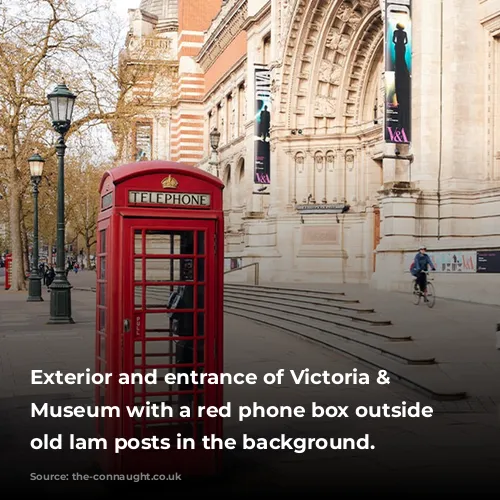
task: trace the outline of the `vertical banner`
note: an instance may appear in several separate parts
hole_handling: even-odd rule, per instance
[[[271,115],[270,111],[271,107],[271,73],[269,69],[262,67],[255,67],[255,130],[254,143],[255,151],[254,182],[257,184],[270,184],[270,133]]]
[[[399,143],[406,144],[411,142],[411,99],[412,51],[412,41],[411,0],[386,0],[385,27],[385,87],[386,91],[385,104],[385,141],[389,143]]]

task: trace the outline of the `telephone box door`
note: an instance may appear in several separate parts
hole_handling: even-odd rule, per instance
[[[218,308],[222,308],[222,298],[218,296],[216,254],[216,220],[183,220],[123,219],[124,254],[123,267],[123,306],[122,371],[129,374],[136,373],[146,374],[156,370],[158,383],[151,385],[140,383],[123,387],[123,406],[165,405],[164,411],[153,415],[142,414],[131,418],[124,412],[123,436],[127,438],[169,438],[172,450],[161,453],[144,452],[142,460],[136,449],[129,457],[142,471],[147,460],[149,467],[156,462],[160,471],[165,472],[169,456],[172,461],[172,471],[193,470],[193,460],[197,460],[196,470],[202,473],[213,474],[219,452],[203,449],[201,438],[208,435],[219,435],[221,427],[215,419],[198,414],[199,406],[220,406],[219,387],[184,380],[180,383],[165,380],[165,376],[219,371],[217,353]],[[184,438],[191,438],[185,452],[176,447],[179,433]],[[127,465],[126,454],[121,466],[133,471],[133,463]],[[182,407],[190,409],[190,414],[181,413]],[[195,449],[190,449],[194,442]]]

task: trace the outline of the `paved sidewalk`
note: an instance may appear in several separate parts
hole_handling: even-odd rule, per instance
[[[254,437],[273,437],[282,434],[292,437],[361,437],[368,432],[376,448],[373,452],[359,450],[308,452],[300,455],[286,450],[270,452],[244,452],[240,449],[230,455],[233,467],[224,482],[202,487],[204,492],[239,494],[244,489],[253,496],[263,491],[292,492],[329,488],[341,493],[343,487],[356,488],[361,474],[365,484],[371,487],[377,482],[406,485],[424,475],[444,484],[448,493],[463,479],[474,481],[476,494],[492,478],[500,465],[500,424],[498,414],[472,408],[458,412],[436,407],[438,413],[431,419],[313,419],[309,411],[312,401],[322,405],[394,405],[417,400],[425,404],[433,404],[396,383],[386,386],[374,384],[367,386],[295,385],[289,376],[285,385],[226,386],[225,399],[235,405],[256,402],[262,405],[301,405],[307,409],[305,418],[292,420],[255,418],[242,423],[233,418],[225,420],[225,436],[238,438],[245,433]],[[71,279],[73,286],[73,314],[76,325],[47,326],[49,299],[42,303],[26,303],[26,292],[0,292],[0,441],[0,461],[8,464],[5,470],[16,482],[25,480],[27,472],[86,472],[92,468],[92,452],[29,452],[29,438],[43,434],[74,433],[83,437],[93,435],[94,423],[88,420],[30,419],[31,402],[58,404],[92,404],[91,393],[87,387],[69,386],[30,386],[31,369],[77,371],[93,367],[95,294],[75,288],[90,288],[95,276],[85,272]],[[365,367],[335,353],[282,332],[229,316],[225,318],[225,372],[253,372],[260,375],[280,369],[322,371],[345,373],[357,368],[359,373],[369,373],[374,381],[377,374]],[[99,499],[110,495],[100,484],[82,483],[82,489]],[[69,484],[36,484],[39,493],[62,492]],[[435,312],[422,309],[419,314],[431,314]]]

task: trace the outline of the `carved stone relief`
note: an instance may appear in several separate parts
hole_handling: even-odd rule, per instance
[[[350,150],[348,150],[345,155],[346,165],[347,169],[350,171],[352,171],[354,167],[354,160],[355,158],[354,151]]]
[[[331,97],[327,96],[317,95],[315,103],[315,116],[334,116],[336,112],[336,106],[337,102],[335,97]]]
[[[335,156],[333,152],[328,152],[326,156],[326,158],[327,168],[329,172],[333,172],[334,170],[334,168]]]
[[[319,81],[336,85],[340,84],[340,79],[342,70],[341,66],[324,59],[322,60],[319,72]]]
[[[329,33],[327,37],[326,44],[325,43],[326,48],[336,51],[340,51],[345,53],[349,45],[350,40],[348,36],[343,34],[340,34],[338,28],[332,28]]]
[[[367,11],[371,10],[372,9],[378,4],[380,0],[359,0],[359,4]]]
[[[361,18],[360,14],[354,11],[350,16],[348,22],[349,26],[354,30],[356,30],[359,24],[360,24]]]
[[[315,163],[316,169],[319,173],[320,172],[323,170],[324,164],[324,158],[322,153],[316,153],[315,158]]]
[[[305,159],[303,154],[301,153],[297,153],[296,157],[295,155],[295,160],[296,168],[297,172],[301,174],[302,173],[304,172],[304,165]]]

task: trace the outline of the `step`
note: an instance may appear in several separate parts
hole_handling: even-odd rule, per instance
[[[226,307],[226,313],[238,316],[288,332],[306,340],[331,348],[349,357],[362,362],[378,370],[386,370],[391,379],[395,380],[414,389],[432,399],[442,401],[453,401],[465,399],[467,396],[466,392],[460,390],[452,380],[439,369],[439,365],[407,365],[399,363],[366,348],[320,332],[311,327],[305,327],[292,321],[280,319],[276,320],[268,316],[264,316],[260,313],[240,310],[235,310],[230,307]]]
[[[304,311],[301,307],[296,307],[289,305],[286,306],[273,303],[266,303],[265,308],[253,299],[241,299],[226,296],[224,300],[224,305],[229,305],[233,304],[248,307],[256,307],[259,311],[268,310],[272,310],[291,315],[299,316],[311,320],[319,319],[324,322],[368,335],[378,337],[395,342],[407,341],[411,341],[412,337],[407,335],[403,336],[393,333],[392,329],[385,326],[381,327],[377,326],[373,326],[370,328],[365,327],[361,322],[354,321],[337,317],[333,313],[311,312]]]
[[[267,310],[263,313],[252,310],[248,310],[248,307],[244,305],[226,304],[225,310],[230,311],[233,309],[244,312],[260,314],[278,321],[284,321],[288,323],[293,323],[301,327],[312,328],[324,334],[341,339],[344,341],[362,345],[367,348],[406,364],[434,364],[436,359],[419,355],[418,350],[412,342],[396,343],[381,339],[370,338],[358,332],[354,332],[338,326],[332,328],[332,324],[327,320],[295,318],[292,317],[301,315],[280,311],[272,313]],[[411,349],[412,353],[407,352]]]
[[[331,307],[341,310],[346,310],[361,313],[373,313],[376,311],[372,308],[366,308],[361,306],[357,307],[343,305],[330,297],[325,297],[321,298],[317,297],[311,297],[308,295],[295,295],[289,296],[280,292],[248,290],[246,288],[228,289],[226,287],[226,293],[235,294],[244,294],[249,296],[266,297],[276,297],[287,300],[291,300],[308,304],[320,302]]]
[[[342,292],[320,291],[307,289],[285,288],[273,287],[258,285],[244,285],[229,283],[225,283],[225,288],[229,289],[273,291],[278,291],[281,295],[302,296],[306,294],[311,297],[328,298],[333,301],[344,303],[359,303],[360,301],[356,299],[340,298],[346,295]]]
[[[360,316],[365,313],[360,310],[354,315],[336,311],[337,307],[333,304],[324,306],[316,304],[313,302],[283,297],[279,297],[279,300],[272,298],[272,304],[280,304],[284,306],[288,306],[292,305],[296,308],[303,310],[315,311],[322,312],[344,318],[354,321],[363,322],[373,325],[380,326],[388,326],[393,324],[390,320],[378,319],[373,315],[374,311],[370,312],[370,317]],[[267,295],[236,292],[231,292],[231,295],[226,294],[225,299],[231,298],[239,298],[256,302],[270,303]],[[308,307],[302,304],[315,304],[315,307]]]

